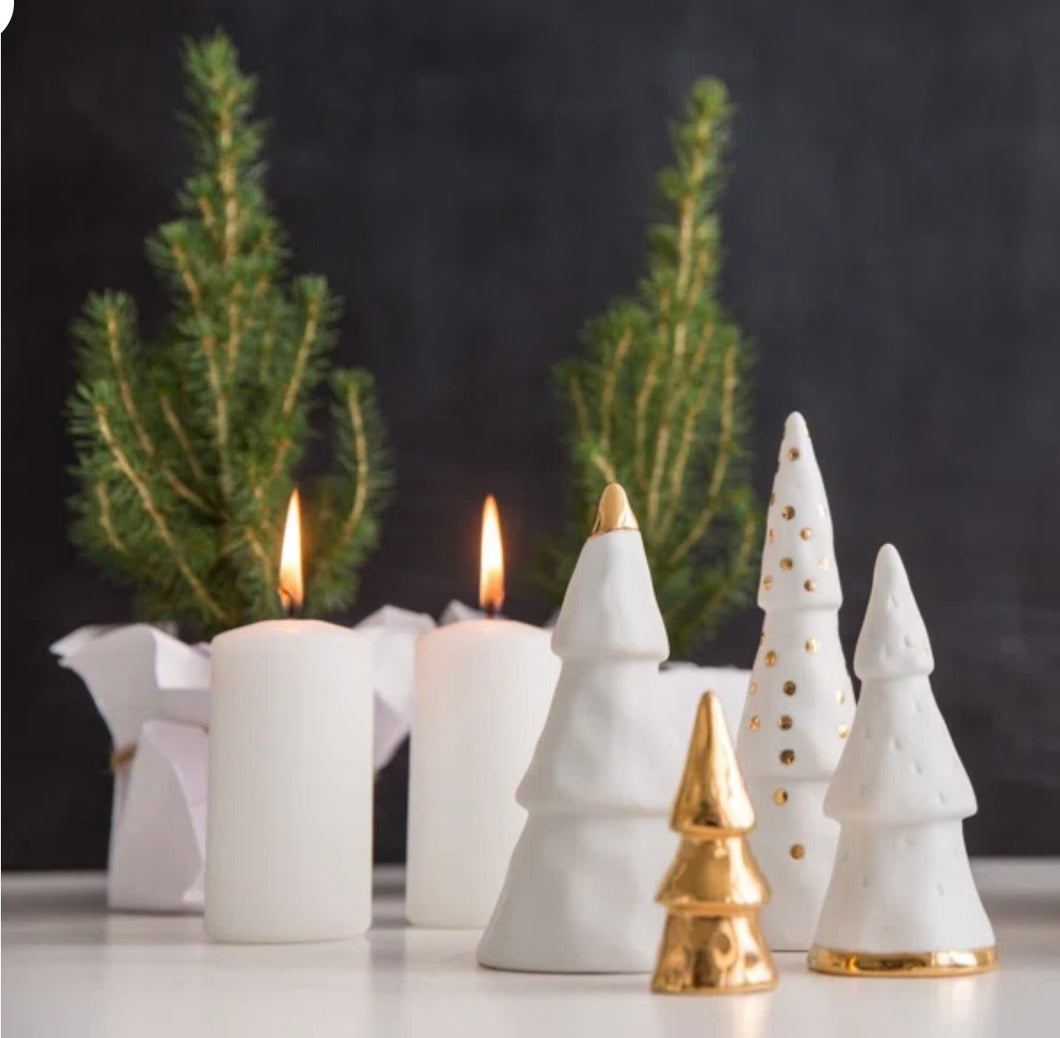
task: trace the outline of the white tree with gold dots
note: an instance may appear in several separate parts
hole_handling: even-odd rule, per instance
[[[832,869],[840,829],[823,812],[824,798],[855,714],[852,685],[838,633],[838,614],[843,597],[834,552],[832,523],[825,490],[805,420],[796,411],[786,421],[768,513],[758,603],[766,614],[738,737],[738,755],[759,824],[750,837],[752,849],[770,883],[774,896],[763,912],[762,923],[769,946],[776,950],[806,950],[810,946]]]

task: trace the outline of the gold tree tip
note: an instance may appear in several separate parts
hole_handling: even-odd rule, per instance
[[[596,519],[590,537],[594,537],[618,530],[639,531],[640,527],[624,489],[618,482],[612,482],[606,486],[599,501]]]
[[[700,701],[694,725],[682,780],[671,814],[671,826],[675,831],[687,833],[693,830],[710,830],[719,834],[735,834],[751,831],[755,822],[754,811],[745,787],[720,701],[713,692],[706,692]]]

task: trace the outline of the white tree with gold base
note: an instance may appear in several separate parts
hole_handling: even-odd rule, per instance
[[[855,654],[855,669],[862,682],[858,713],[825,801],[825,812],[842,825],[837,857],[809,959],[812,968],[846,975],[941,976],[981,972],[997,965],[994,933],[975,886],[964,843],[962,820],[977,811],[974,792],[935,700],[929,678],[934,663],[928,636],[897,550],[886,544],[877,557],[871,596]]]

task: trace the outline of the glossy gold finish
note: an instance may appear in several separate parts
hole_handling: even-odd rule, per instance
[[[671,813],[671,826],[683,837],[656,899],[667,907],[667,918],[651,990],[662,993],[741,993],[772,988],[776,983],[775,967],[759,925],[759,907],[769,900],[770,892],[744,836],[754,827],[755,817],[739,768],[720,702],[713,693],[707,693],[700,701],[680,788]]]
[[[756,916],[694,916],[670,914],[667,918],[659,960],[652,981],[652,990],[658,993],[675,994],[716,994],[747,993],[775,988],[777,981],[775,967]]]
[[[807,962],[810,968],[825,973],[848,976],[885,977],[943,977],[981,973],[998,968],[997,947],[912,953],[901,952],[885,954],[834,950],[815,945],[809,950]]]
[[[755,825],[755,814],[744,785],[719,699],[709,691],[702,697],[697,712],[681,784],[671,812],[670,827],[679,833],[711,838],[722,835],[734,835],[749,831]]]
[[[618,530],[631,531],[639,531],[639,525],[623,487],[617,483],[610,483],[604,489],[598,507],[596,519],[590,537],[595,537]]]

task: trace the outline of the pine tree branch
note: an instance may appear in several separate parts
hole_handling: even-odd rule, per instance
[[[681,435],[671,468],[669,493],[670,507],[660,525],[659,540],[665,542],[679,514],[685,475],[693,445],[696,441],[696,425],[711,396],[712,388],[709,384],[704,384],[684,413]],[[709,344],[713,336],[713,322],[708,322],[701,327],[695,352],[689,365],[688,382],[694,384],[698,374],[705,362]]]
[[[283,416],[288,417],[292,413],[301,388],[312,347],[317,335],[321,301],[319,295],[312,295],[309,300],[304,331],[299,344],[287,388],[284,395],[282,410]]]
[[[240,302],[243,292],[243,286],[239,281],[233,285],[227,311],[228,327],[229,331],[226,350],[227,356],[227,374],[229,381],[234,377],[239,353],[241,336],[240,319]]]
[[[696,207],[706,170],[705,156],[709,143],[709,119],[704,116],[696,123],[693,163],[678,206],[677,265],[675,296],[672,302],[675,314],[672,331],[668,376],[663,397],[663,412],[656,438],[648,497],[648,529],[662,541],[662,535],[657,529],[661,504],[661,487],[665,471],[675,413],[680,399],[678,389],[683,376],[690,315],[695,295],[690,291],[692,260],[692,247],[696,218]],[[665,309],[669,309],[671,301],[666,299]]]
[[[226,91],[219,77],[214,77],[211,86],[221,105],[217,128],[219,161],[218,168],[218,181],[223,198],[224,220],[221,259],[226,266],[235,254],[238,242],[239,220],[236,171],[233,150],[233,106],[238,97],[235,89],[231,88]]]
[[[635,416],[634,474],[638,484],[643,484],[645,477],[644,439],[646,435],[648,411],[651,396],[658,381],[658,369],[661,363],[661,353],[655,352],[650,358],[641,388],[636,397]]]
[[[613,419],[613,410],[616,387],[620,373],[632,344],[633,336],[632,327],[627,327],[618,340],[610,363],[606,369],[601,397],[601,430],[600,437],[601,451],[607,452],[609,448]]]
[[[734,341],[725,352],[721,404],[719,410],[719,440],[704,508],[686,536],[668,559],[669,566],[678,564],[697,542],[706,537],[714,517],[718,498],[724,482],[734,445],[734,416],[738,380],[736,368],[737,346]]]
[[[581,380],[576,374],[572,373],[569,380],[568,387],[575,413],[579,436],[584,441],[589,440],[589,420]]]
[[[748,514],[743,523],[740,542],[732,563],[726,575],[704,602],[703,606],[684,623],[684,627],[693,631],[702,631],[710,628],[712,619],[725,602],[745,583],[746,570],[752,555],[757,527],[757,520],[753,514]],[[690,592],[674,610],[668,620],[676,622],[682,607],[687,604],[693,596]]]
[[[178,271],[186,287],[197,318],[203,329],[199,339],[207,364],[207,375],[214,403],[214,424],[216,448],[218,457],[222,495],[226,501],[231,500],[233,489],[229,462],[227,405],[221,373],[216,354],[216,342],[214,336],[205,330],[206,318],[202,303],[202,292],[193,275],[184,250],[177,243],[172,243],[170,249]]]
[[[131,382],[126,367],[121,341],[118,318],[113,305],[105,302],[104,311],[107,344],[113,370],[123,408],[141,448],[149,458],[156,458],[156,448],[148,433],[137,408]],[[207,503],[166,466],[161,465],[162,476],[178,494],[204,511],[210,511]]]
[[[370,474],[368,446],[363,413],[356,387],[350,384],[347,394],[347,406],[353,435],[356,464],[356,475],[355,490],[351,509],[343,525],[339,543],[351,540],[355,534],[363,516],[367,501]]]
[[[271,560],[256,532],[251,526],[246,526],[245,531],[245,536],[261,568],[263,576],[263,584],[266,588],[275,579],[278,584],[278,575],[274,570],[275,560]]]
[[[99,509],[99,522],[109,543],[119,554],[126,555],[127,549],[118,536],[113,524],[109,499],[104,482],[100,480],[94,484],[94,491]]]
[[[180,574],[204,607],[214,618],[222,623],[226,621],[226,615],[191,568],[172,533],[168,523],[146,483],[133,466],[115,438],[104,406],[98,402],[93,406],[101,437],[108,448],[118,468],[130,483],[140,498],[143,508],[153,522],[159,539],[170,552]]]
[[[605,483],[617,482],[617,476],[613,467],[607,458],[599,450],[594,450],[591,455],[591,461],[600,473]]]
[[[117,383],[123,407],[139,443],[145,454],[149,457],[154,456],[155,448],[144,426],[135,403],[130,380],[124,364],[124,358],[121,348],[117,314],[111,302],[105,302],[104,307],[106,334],[108,348],[115,379]]]
[[[196,479],[202,484],[205,477],[200,463],[183,426],[172,407],[168,394],[164,393],[159,393],[159,403],[163,416],[181,447],[188,465]]]
[[[219,244],[217,220],[209,200],[205,195],[199,194],[195,199],[202,217],[204,226],[217,243]]]

